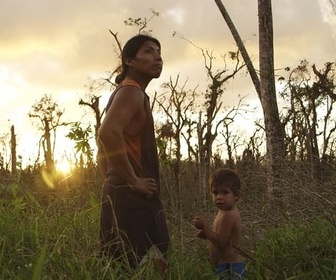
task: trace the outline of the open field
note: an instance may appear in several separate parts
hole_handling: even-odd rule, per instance
[[[99,257],[99,230],[100,182],[93,179],[82,184],[76,179],[60,180],[58,185],[52,189],[46,186],[38,175],[33,175],[30,180],[14,181],[0,186],[0,279],[141,279],[160,279],[161,277],[151,264],[135,271],[119,262],[110,262]],[[257,188],[246,189],[239,206],[242,212],[244,237],[242,248],[248,267],[250,279],[336,279],[336,243],[335,200],[329,191],[325,193],[318,191],[315,196],[307,195],[307,191],[300,190],[297,182],[295,195],[291,196],[286,207],[281,211],[276,213],[264,206],[261,200],[262,190]],[[183,190],[191,195],[183,195],[183,200],[176,203],[176,198],[164,188],[163,194],[172,243],[168,256],[169,268],[166,279],[216,279],[208,259],[206,242],[194,238],[195,230],[191,224],[192,216],[201,212],[211,220],[215,210],[210,201],[205,202],[187,187]]]

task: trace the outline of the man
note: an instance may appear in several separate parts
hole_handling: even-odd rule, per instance
[[[101,217],[101,228],[102,250],[104,254],[114,258],[125,256],[134,268],[154,244],[164,256],[167,252],[169,243],[168,230],[160,196],[159,164],[154,129],[153,119],[149,104],[149,98],[145,91],[146,87],[153,78],[158,78],[161,74],[163,63],[161,56],[161,47],[159,41],[152,37],[140,34],[130,39],[125,45],[122,52],[122,72],[115,78],[118,86],[111,96],[106,108],[106,115],[99,130],[97,142],[99,163],[102,172],[106,179],[103,187]]]

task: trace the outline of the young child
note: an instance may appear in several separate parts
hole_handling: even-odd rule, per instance
[[[218,212],[213,222],[212,229],[202,217],[196,216],[193,221],[195,227],[200,231],[196,234],[200,238],[207,239],[210,244],[210,260],[215,266],[216,272],[220,277],[220,279],[246,279],[246,269],[241,255],[239,254],[238,249],[240,245],[241,235],[241,219],[239,211],[236,204],[240,197],[241,182],[237,173],[230,169],[220,169],[212,174],[209,182],[213,201],[218,210]]]

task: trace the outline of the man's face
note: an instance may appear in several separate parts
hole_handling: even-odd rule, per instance
[[[163,65],[163,61],[161,55],[161,50],[159,46],[155,43],[151,41],[147,41],[142,44],[135,57],[127,61],[127,65],[135,72],[143,76],[150,78],[158,78],[161,73]]]

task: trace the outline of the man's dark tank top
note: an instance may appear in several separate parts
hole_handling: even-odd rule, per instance
[[[146,119],[140,132],[138,135],[132,135],[124,134],[124,136],[128,158],[137,176],[143,178],[154,178],[157,184],[157,190],[155,194],[152,198],[148,198],[144,195],[130,189],[126,182],[111,168],[111,164],[107,162],[108,169],[106,182],[104,183],[109,185],[109,187],[104,189],[113,200],[114,204],[119,206],[140,208],[157,207],[161,207],[161,202],[159,196],[160,189],[159,166],[156,141],[154,131],[154,125],[153,118],[149,103],[149,97],[134,80],[129,79],[125,79],[116,89],[112,94],[106,108],[106,112],[112,103],[115,95],[117,94],[120,88],[127,86],[134,86],[139,88],[144,95],[144,107]]]

